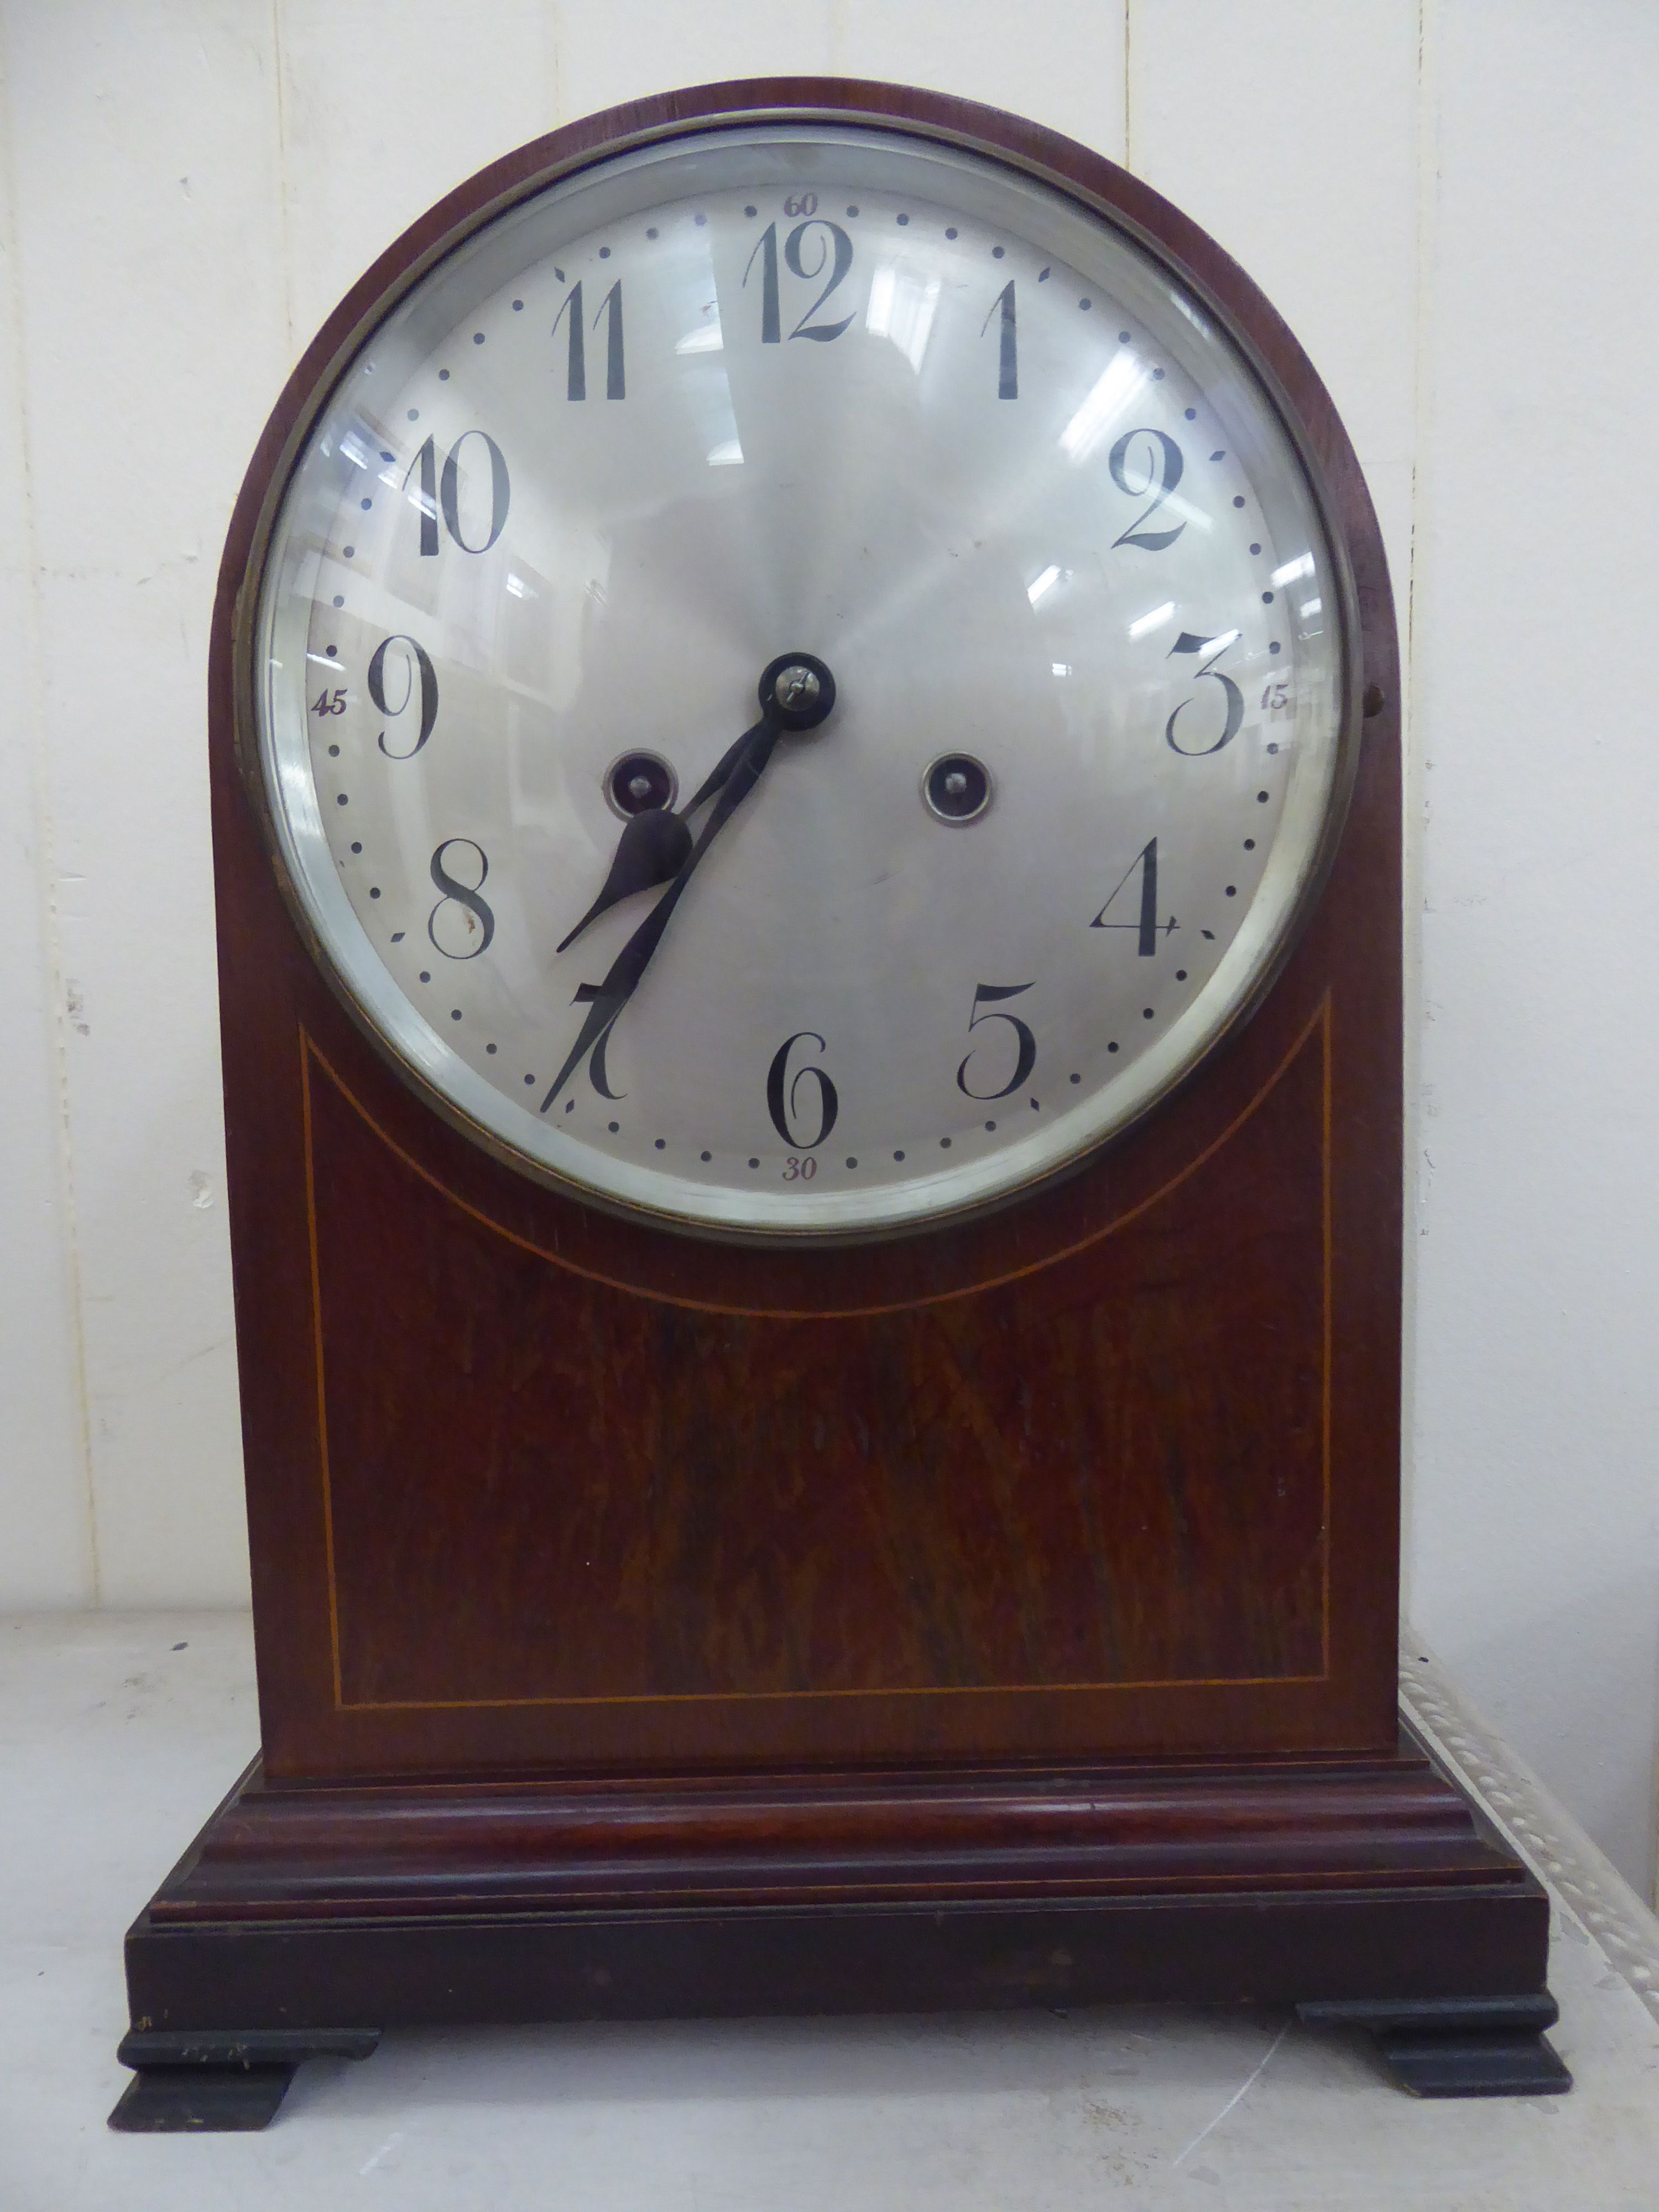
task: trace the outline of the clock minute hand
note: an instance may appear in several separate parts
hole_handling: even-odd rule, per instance
[[[729,775],[714,810],[668,889],[625,944],[599,987],[582,987],[574,1003],[587,1002],[588,1014],[568,1058],[542,1102],[540,1111],[545,1113],[592,1048],[598,1045],[633,994],[660,941],[677,903],[710,843],[758,780],[782,731],[777,724],[763,720],[739,741],[740,757]]]
[[[585,1056],[599,1043],[634,993],[659,943],[678,900],[711,842],[757,782],[784,731],[814,728],[832,711],[836,693],[833,677],[823,663],[805,653],[787,653],[769,663],[758,686],[763,718],[732,746],[685,811],[690,813],[716,789],[718,802],[667,890],[619,952],[604,981],[596,988],[584,986],[574,1001],[588,1003],[588,1015],[568,1059],[541,1103],[545,1114]]]

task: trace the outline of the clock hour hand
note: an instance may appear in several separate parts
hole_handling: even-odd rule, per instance
[[[593,904],[556,948],[562,953],[602,914],[625,897],[672,879],[684,863],[693,844],[688,818],[726,785],[738,758],[755,731],[750,730],[735,740],[693,797],[678,814],[659,807],[647,808],[625,823],[610,872]]]
[[[716,804],[665,892],[619,952],[604,981],[596,988],[583,986],[574,1003],[586,1002],[589,1011],[567,1060],[546,1094],[539,1110],[545,1114],[585,1057],[600,1043],[635,989],[659,943],[678,902],[709,845],[757,784],[783,732],[815,727],[835,705],[835,681],[824,665],[805,654],[785,654],[768,665],[761,682],[762,719],[736,742],[685,810],[689,813],[716,791]]]
[[[601,890],[591,907],[556,949],[562,953],[597,917],[622,899],[668,881],[678,872],[692,847],[691,831],[683,817],[656,805],[629,817],[622,831],[614,859]]]

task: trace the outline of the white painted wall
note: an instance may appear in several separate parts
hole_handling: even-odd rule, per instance
[[[1659,15],[1644,0],[0,0],[0,1604],[236,1602],[246,1588],[224,1221],[204,744],[204,662],[212,586],[225,520],[258,431],[296,354],[361,268],[431,201],[495,155],[558,122],[672,84],[778,70],[866,74],[924,83],[1024,112],[1127,162],[1231,247],[1295,326],[1344,411],[1382,512],[1409,651],[1415,1271],[1407,1386],[1412,1604],[1463,1682],[1634,1880],[1647,1885],[1659,1679],[1659,1359],[1649,1347],[1659,1301],[1659,1035],[1647,1013],[1659,948],[1659,721],[1648,635],[1659,594],[1659,449],[1650,392],[1659,347],[1650,209],[1659,189]]]

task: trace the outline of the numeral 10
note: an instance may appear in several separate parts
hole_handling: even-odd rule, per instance
[[[403,481],[405,491],[418,469],[419,482],[416,502],[421,514],[419,550],[422,556],[436,556],[440,550],[439,511],[451,538],[465,553],[481,554],[495,544],[505,526],[510,499],[510,482],[505,458],[494,441],[482,430],[469,430],[458,438],[439,471],[434,440],[429,434],[421,446]],[[478,544],[469,544],[463,532],[459,507],[461,453],[469,438],[481,438],[489,456],[491,486],[489,526],[487,536]]]

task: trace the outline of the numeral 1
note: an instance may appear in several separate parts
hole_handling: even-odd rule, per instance
[[[416,501],[420,514],[420,556],[434,557],[439,552],[437,488],[437,470],[434,441],[429,434],[421,446],[416,459],[404,477],[404,489],[407,489],[410,477],[419,469],[419,485]]]
[[[762,258],[762,343],[781,343],[781,315],[780,312],[776,222],[769,224],[749,258],[742,283],[745,289],[757,253]]]
[[[1018,375],[1016,291],[1014,280],[1011,279],[994,301],[981,326],[981,337],[988,328],[993,316],[1000,313],[999,399],[1018,398]]]

